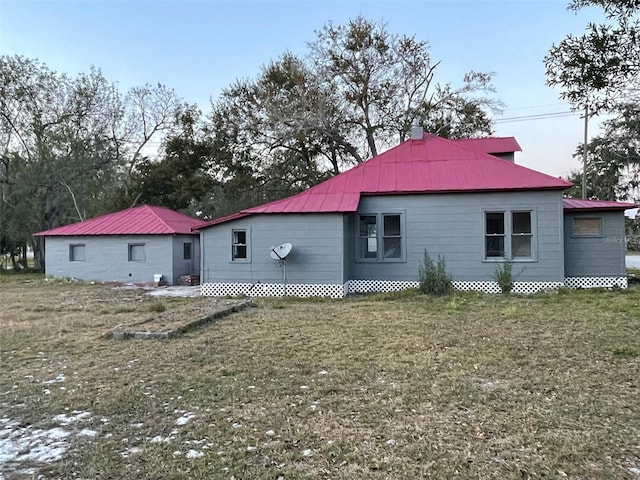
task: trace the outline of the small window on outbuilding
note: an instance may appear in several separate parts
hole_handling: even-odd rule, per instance
[[[247,260],[247,230],[232,230],[232,260]]]
[[[69,247],[69,261],[74,262],[86,262],[85,244],[70,244]]]
[[[190,242],[185,242],[183,245],[183,259],[186,260],[191,260],[192,258],[192,243]]]
[[[573,224],[572,235],[576,237],[598,237],[602,236],[602,217],[584,217],[582,218],[573,218]]]
[[[128,260],[138,262],[146,262],[145,248],[145,244],[128,244]]]

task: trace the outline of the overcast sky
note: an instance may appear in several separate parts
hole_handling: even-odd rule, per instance
[[[546,87],[543,60],[549,48],[570,33],[580,34],[588,22],[602,20],[601,11],[590,9],[575,13],[566,11],[566,0],[384,1],[264,1],[80,0],[0,0],[0,55],[18,54],[41,60],[54,70],[71,74],[88,70],[91,65],[99,67],[108,80],[118,82],[122,90],[147,83],[162,83],[173,88],[186,102],[197,103],[208,113],[210,100],[237,78],[255,78],[260,67],[287,51],[304,55],[307,44],[326,23],[342,24],[360,14],[373,21],[386,23],[389,31],[429,41],[433,59],[443,61],[437,72],[437,81],[458,84],[468,70],[495,72],[496,98],[504,102],[506,107],[496,126],[496,135],[516,137],[524,150],[515,159],[520,164],[557,176],[579,167],[579,161],[571,156],[583,137],[583,123],[578,114],[570,115],[568,105],[558,98],[559,91]],[[528,117],[558,112],[561,117],[532,120]],[[597,121],[589,127],[595,134]]]

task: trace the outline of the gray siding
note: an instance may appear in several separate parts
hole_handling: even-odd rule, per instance
[[[109,281],[142,283],[154,281],[154,274],[162,274],[170,285],[174,281],[173,258],[173,249],[174,237],[169,235],[145,235],[122,236],[88,236],[66,237],[46,237],[45,243],[46,255],[45,274],[57,277],[67,277],[90,281],[97,281],[104,282]],[[144,244],[145,261],[129,261],[129,244]],[[69,247],[73,244],[85,244],[85,261],[70,261],[69,254]]]
[[[344,215],[343,227],[344,231],[343,244],[344,257],[343,268],[343,283],[344,283],[353,278],[355,261],[355,249],[354,247],[356,243],[355,228],[355,220],[353,215]]]
[[[288,242],[293,244],[293,249],[287,260],[287,282],[291,284],[342,284],[344,280],[344,253],[343,216],[339,214],[323,214],[255,215],[203,229],[201,233],[201,250],[202,262],[201,281],[207,283],[281,283],[283,278],[279,263],[269,256],[272,247]],[[248,260],[232,261],[232,232],[235,228],[247,230],[248,248]]]
[[[191,235],[175,235],[173,238],[173,284],[179,284],[181,275],[195,275],[199,274],[199,267],[200,263],[199,256],[199,236]],[[184,243],[191,243],[192,247],[192,256],[190,260],[184,260]]]
[[[566,212],[564,221],[565,261],[565,272],[567,277],[604,276],[618,276],[626,274],[625,261],[625,237],[624,216],[623,212]],[[602,237],[576,237],[572,235],[573,218],[593,218],[602,217]]]
[[[534,260],[514,262],[513,270],[516,281],[564,281],[563,237],[561,192],[556,191],[413,195],[387,196],[363,196],[357,213],[403,213],[405,258],[400,262],[353,262],[352,269],[352,279],[417,280],[419,267],[425,248],[435,260],[439,254],[445,257],[448,271],[452,274],[454,281],[491,281],[497,263],[484,260],[484,212],[488,210],[532,210],[534,225]],[[355,239],[350,248],[355,250]],[[356,228],[354,219],[352,230]]]
[[[515,163],[515,152],[503,152],[501,153],[492,153],[491,155],[499,158],[505,160],[512,162],[510,163]]]

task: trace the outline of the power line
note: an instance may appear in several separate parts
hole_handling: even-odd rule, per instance
[[[571,111],[562,111],[558,112],[552,112],[540,114],[527,115],[521,116],[509,117],[494,119],[494,123],[507,123],[527,121],[540,120],[569,117],[575,116],[579,116],[579,113]]]
[[[502,110],[506,111],[525,110],[526,110],[538,108],[557,107],[566,107],[570,105],[569,103],[564,102],[564,103],[542,104],[536,105],[532,105],[517,107],[506,107]]]

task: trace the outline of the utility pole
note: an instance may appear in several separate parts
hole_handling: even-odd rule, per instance
[[[588,148],[588,111],[589,113],[588,104],[585,104],[584,123],[584,132],[583,155],[583,161],[582,184],[582,198],[585,199],[587,198],[587,184],[586,180],[587,174]]]

